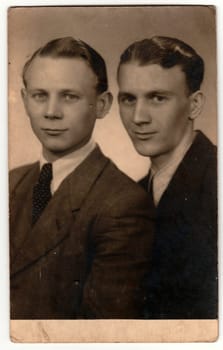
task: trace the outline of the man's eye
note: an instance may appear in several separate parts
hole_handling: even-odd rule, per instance
[[[31,95],[34,100],[41,102],[45,101],[47,98],[47,94],[42,92],[38,92],[36,93],[32,93],[32,95]]]
[[[63,99],[68,102],[74,102],[79,100],[79,96],[74,94],[68,93],[64,93],[62,96]]]
[[[129,106],[133,105],[136,101],[135,97],[130,95],[122,95],[124,96],[119,96],[119,102],[123,104],[128,106],[129,104]]]
[[[162,103],[167,100],[167,97],[162,95],[155,95],[152,97],[152,101],[155,103]]]

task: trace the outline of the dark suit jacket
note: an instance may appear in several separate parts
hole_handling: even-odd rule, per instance
[[[156,210],[156,230],[153,255],[152,269],[147,281],[148,287],[146,317],[156,319],[204,319],[217,317],[217,196],[216,161],[216,147],[199,131],[194,142],[176,171],[161,199]],[[148,181],[148,176],[140,182],[146,188]]]
[[[147,205],[148,200],[146,192],[117,169],[115,165],[96,148],[80,166],[64,180],[48,204],[42,215],[33,228],[31,228],[32,189],[39,175],[39,164],[37,163],[13,170],[10,175],[10,232],[11,274],[11,319],[64,319],[87,318],[136,318],[141,316],[143,295],[141,283],[144,276],[148,262],[153,233],[152,213],[150,219],[148,214]]]

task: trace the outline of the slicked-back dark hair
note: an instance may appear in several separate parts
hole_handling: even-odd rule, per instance
[[[96,88],[97,93],[102,93],[108,89],[108,83],[106,67],[105,62],[101,55],[86,43],[80,40],[77,40],[72,37],[66,37],[55,39],[49,42],[44,46],[35,51],[29,60],[24,65],[22,74],[24,86],[27,87],[26,78],[26,73],[32,62],[36,57],[41,57],[64,58],[79,58],[84,59],[96,76],[98,81]]]
[[[187,84],[190,94],[200,89],[200,86],[203,80],[204,74],[204,61],[196,52],[193,48],[179,39],[162,36],[154,36],[154,37],[135,42],[128,47],[121,56],[118,68],[118,74],[121,65],[133,61],[137,62],[141,66],[152,64],[157,64],[166,69],[179,65],[185,74]]]

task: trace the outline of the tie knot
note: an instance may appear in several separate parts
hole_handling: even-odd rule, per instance
[[[52,179],[52,163],[47,163],[45,164],[44,164],[41,170],[39,177],[39,183],[47,182],[50,183]]]

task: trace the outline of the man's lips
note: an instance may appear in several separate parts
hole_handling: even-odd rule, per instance
[[[134,131],[134,135],[135,134],[137,138],[144,140],[151,138],[154,135],[158,133],[155,131],[146,132],[142,131]]]
[[[47,128],[42,128],[43,131],[47,134],[53,136],[59,135],[67,131],[67,129],[59,129],[53,128],[55,129]]]

